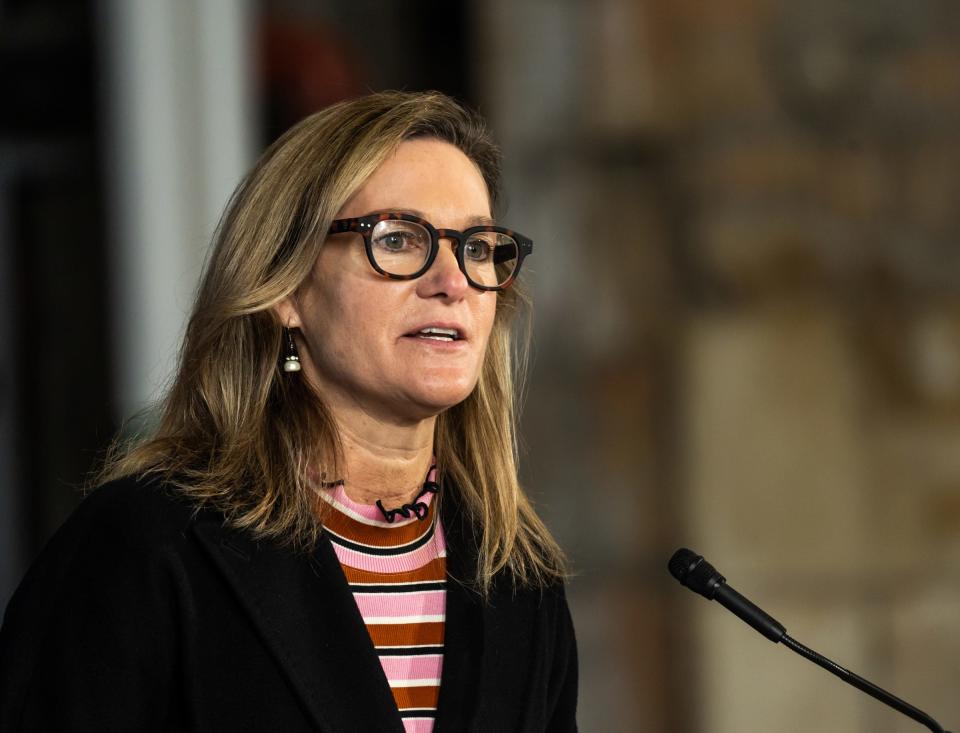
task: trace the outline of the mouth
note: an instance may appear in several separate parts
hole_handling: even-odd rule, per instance
[[[466,337],[463,332],[456,328],[447,328],[443,327],[429,326],[407,334],[406,337],[450,343],[462,340]]]

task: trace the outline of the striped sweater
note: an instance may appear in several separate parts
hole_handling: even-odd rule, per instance
[[[384,522],[384,513],[375,505],[358,504],[347,496],[342,485],[318,491],[331,507],[324,517],[324,525],[366,625],[402,718],[407,733],[429,733],[434,727],[442,667],[446,600],[446,546],[442,528],[429,492],[420,496],[419,518],[411,512],[408,519],[398,514],[392,523]],[[432,469],[426,481],[434,482],[436,470]]]

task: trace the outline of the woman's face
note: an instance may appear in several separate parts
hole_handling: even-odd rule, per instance
[[[283,324],[299,328],[303,338],[299,348],[305,375],[315,383],[332,409],[357,409],[373,417],[399,423],[424,420],[464,400],[477,384],[495,314],[497,294],[471,288],[459,268],[449,240],[442,240],[439,253],[430,269],[418,279],[405,281],[388,280],[377,274],[368,262],[360,234],[348,233],[328,237],[310,276],[293,297],[278,306]],[[337,214],[338,219],[386,211],[416,214],[439,228],[463,229],[491,220],[487,187],[477,167],[455,146],[435,139],[419,139],[402,142]],[[437,340],[417,334],[429,326],[459,331],[458,340]]]

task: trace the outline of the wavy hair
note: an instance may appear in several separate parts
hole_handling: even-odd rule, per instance
[[[500,202],[500,155],[481,118],[441,93],[382,92],[333,105],[301,121],[271,145],[234,192],[217,230],[181,348],[176,375],[158,407],[159,421],[149,433],[129,442],[115,441],[95,479],[97,485],[122,476],[158,473],[198,507],[214,507],[224,514],[229,525],[303,549],[313,548],[322,530],[314,497],[308,486],[308,468],[325,477],[339,477],[342,457],[338,430],[321,394],[304,379],[287,376],[281,370],[282,329],[273,306],[296,291],[311,272],[334,216],[401,141],[426,136],[457,146],[481,171],[495,212]],[[441,414],[436,422],[435,451],[442,484],[458,493],[459,502],[477,529],[477,566],[473,583],[485,594],[495,576],[506,568],[517,584],[542,587],[566,576],[565,557],[519,484],[517,473],[517,393],[528,342],[514,333],[530,303],[516,284],[498,295],[497,312],[478,384],[466,400]]]

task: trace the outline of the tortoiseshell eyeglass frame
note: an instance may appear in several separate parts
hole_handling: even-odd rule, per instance
[[[453,249],[460,269],[470,286],[483,291],[499,291],[507,289],[515,280],[525,257],[532,253],[533,244],[532,240],[510,229],[494,225],[484,225],[472,227],[462,231],[451,229],[438,229],[424,219],[411,214],[399,213],[380,213],[359,217],[333,220],[328,232],[329,235],[351,232],[359,233],[363,238],[368,261],[375,271],[387,278],[397,280],[410,280],[418,278],[428,271],[434,262],[438,253],[441,239],[451,239],[455,243]],[[399,275],[387,272],[378,265],[373,253],[371,235],[375,226],[378,222],[391,220],[414,222],[424,227],[431,236],[431,248],[423,266],[417,272],[406,275]],[[510,277],[503,283],[495,286],[483,285],[474,281],[467,272],[465,263],[463,242],[473,235],[481,232],[491,232],[503,234],[512,238],[517,244],[517,262]]]

